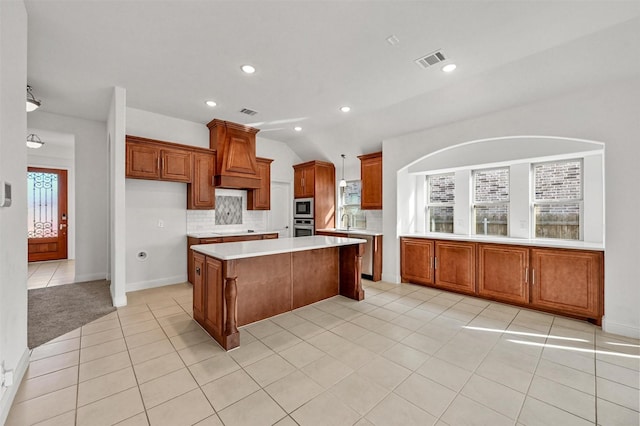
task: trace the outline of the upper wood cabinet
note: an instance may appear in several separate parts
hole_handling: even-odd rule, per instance
[[[215,168],[215,154],[212,152],[195,152],[193,155],[193,170],[192,183],[188,184],[187,193],[187,209],[215,209],[215,188],[213,183],[213,179]]]
[[[213,150],[134,136],[126,135],[126,178],[173,181],[187,183],[187,209],[215,209],[215,191],[213,179],[215,172],[215,162],[216,154]]]
[[[402,282],[409,282],[419,284],[434,284],[434,242],[430,240],[414,238],[400,238],[401,258],[401,278]]]
[[[240,189],[251,189],[260,188],[260,178],[258,174],[256,158],[256,134],[258,129],[231,122],[215,119],[207,124],[210,132],[210,148],[217,151],[215,183],[216,187]]]
[[[294,165],[294,198],[314,198],[314,219],[315,229],[333,228],[335,225],[335,210],[336,196],[335,173],[335,167],[332,163],[320,161],[310,161],[305,163]]]
[[[301,165],[294,166],[294,198],[310,198],[314,197],[315,191],[315,167],[313,164],[306,163],[302,168]]]
[[[247,195],[247,210],[270,210],[270,206],[271,170],[271,164],[274,160],[263,158],[256,158],[258,175],[261,183],[259,189],[248,190]]]
[[[434,263],[435,271],[435,285],[440,288],[471,294],[475,294],[475,244],[467,242],[443,241],[435,241],[435,259]]]
[[[126,177],[131,178],[174,181],[179,182],[191,182],[191,172],[192,152],[189,150],[182,149],[180,145],[162,142],[140,137],[130,136],[126,136]]]
[[[382,172],[382,152],[378,152],[370,154],[358,156],[361,162],[361,179],[362,183],[361,200],[361,209],[377,210],[382,209],[382,187],[383,183]]]
[[[516,303],[528,303],[529,299],[529,247],[493,244],[478,244],[478,295],[501,301]]]
[[[603,314],[603,254],[599,252],[552,249],[537,249],[531,249],[531,304],[536,307],[591,318],[600,318]]]

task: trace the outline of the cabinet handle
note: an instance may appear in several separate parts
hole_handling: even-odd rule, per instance
[[[533,268],[532,271],[532,285],[535,285],[535,268]]]
[[[162,157],[161,162],[161,169],[164,170],[164,166],[165,160],[164,162],[164,157]]]
[[[437,269],[438,265],[438,259],[436,256],[434,259],[434,269]]]
[[[157,160],[157,167],[159,171],[161,168],[161,157],[159,156]]]
[[[199,275],[200,275],[201,271],[200,267],[196,267],[195,270],[196,274]]]
[[[528,267],[526,267],[525,270],[525,284],[528,284]]]

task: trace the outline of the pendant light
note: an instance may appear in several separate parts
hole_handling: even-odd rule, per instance
[[[27,90],[26,103],[26,111],[29,112],[36,110],[37,108],[41,106],[41,101],[35,98],[33,94],[31,86],[27,85],[26,92]]]
[[[345,154],[341,154],[342,160],[342,178],[339,183],[339,187],[346,187],[347,185],[347,183],[344,177],[344,168]]]
[[[37,149],[42,147],[45,143],[35,134],[29,134],[27,137],[26,142],[26,146],[29,148]]]

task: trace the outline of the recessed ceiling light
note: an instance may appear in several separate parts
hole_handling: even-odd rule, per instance
[[[208,106],[210,107],[214,107],[218,104],[216,102],[211,100],[208,100],[204,103]]]
[[[296,126],[295,125],[294,130],[298,132],[302,131],[302,127],[298,126]]]
[[[348,106],[343,106],[339,109],[343,112],[345,112],[345,113],[350,111],[352,109]]]
[[[443,67],[442,66],[442,71],[448,73],[452,72],[453,71],[457,68],[456,64],[450,63],[452,64],[448,64]]]
[[[248,65],[244,65],[241,67],[242,71],[248,74],[252,74],[255,73],[256,70],[255,67],[252,66],[247,64]]]

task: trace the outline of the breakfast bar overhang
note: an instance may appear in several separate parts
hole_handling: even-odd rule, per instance
[[[237,327],[274,316],[333,296],[340,295],[356,300],[364,300],[364,292],[361,283],[361,263],[366,241],[362,239],[318,236],[214,244],[194,245],[190,247],[195,252],[193,261],[194,273],[193,310],[194,319],[227,351],[240,345],[240,335]]]

